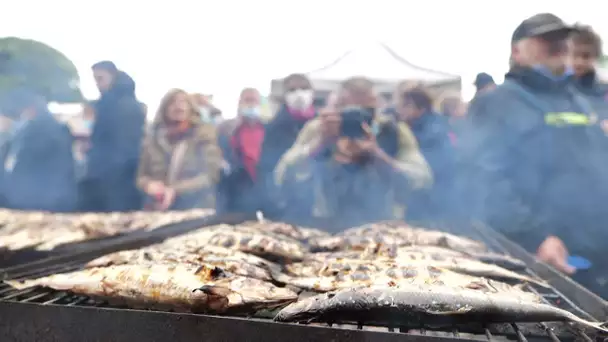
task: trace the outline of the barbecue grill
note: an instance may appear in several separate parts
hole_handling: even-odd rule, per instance
[[[414,326],[405,321],[401,325],[384,327],[368,326],[363,322],[348,324],[288,324],[276,323],[259,315],[248,317],[233,317],[189,314],[144,310],[137,310],[113,306],[106,302],[66,292],[39,288],[17,290],[0,283],[0,339],[7,341],[167,341],[171,340],[182,341],[270,341],[287,339],[294,342],[313,341],[436,341],[440,342],[455,341],[602,341],[597,334],[569,324],[556,323],[492,324],[485,325],[478,323],[454,326],[450,329],[427,326]],[[529,265],[528,273],[541,275],[552,284],[554,288],[537,288],[530,285],[529,290],[538,294],[548,303],[570,311],[584,319],[605,321],[608,316],[606,304],[599,298],[545,265],[536,262],[519,247],[498,234],[480,225],[472,225],[469,234],[484,242],[495,252],[504,252],[521,259]],[[89,260],[104,254],[109,250],[97,250],[77,255],[63,256],[37,263],[5,270],[3,279],[23,279],[76,270]]]

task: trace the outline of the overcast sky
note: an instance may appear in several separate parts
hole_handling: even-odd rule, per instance
[[[271,79],[282,77],[293,72],[306,72],[327,65],[348,50],[368,46],[375,41],[385,42],[406,59],[417,65],[463,75],[465,99],[472,95],[471,82],[477,72],[487,71],[500,81],[507,68],[510,36],[516,25],[524,18],[538,12],[552,12],[571,22],[579,21],[592,25],[605,37],[608,32],[608,24],[600,2],[555,0],[485,2],[469,0],[451,1],[430,0],[413,2],[390,0],[359,1],[333,0],[281,1],[277,0],[169,1],[118,1],[22,0],[10,2],[10,6],[3,6],[0,24],[0,35],[16,36],[40,40],[62,51],[75,63],[80,73],[82,86],[86,96],[94,98],[98,95],[90,73],[90,64],[100,60],[110,59],[136,79],[138,97],[154,111],[162,94],[174,87],[198,92],[214,93],[217,105],[229,116],[233,116],[238,93],[242,87],[252,86],[268,93]],[[352,70],[353,75],[371,73],[387,74],[382,65],[371,62],[360,70]]]

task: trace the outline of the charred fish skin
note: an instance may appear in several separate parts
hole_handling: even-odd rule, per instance
[[[289,289],[279,288],[262,280],[234,275],[216,266],[205,264],[198,266],[153,264],[155,265],[123,265],[89,269],[24,281],[4,281],[16,289],[23,289],[35,286],[42,286],[97,297],[111,299],[116,302],[121,301],[131,304],[143,305],[143,307],[167,307],[199,313],[217,313],[245,311],[286,304],[297,300],[297,294]]]
[[[392,321],[416,319],[429,324],[445,324],[446,320],[459,323],[473,320],[488,323],[529,322],[547,322],[556,321],[573,322],[608,333],[601,323],[586,321],[569,312],[550,305],[467,290],[456,290],[437,286],[427,286],[396,289],[353,289],[311,297],[289,305],[283,309],[273,319],[280,322],[349,321],[362,321],[382,319]]]

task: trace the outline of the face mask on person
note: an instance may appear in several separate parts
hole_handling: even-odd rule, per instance
[[[542,74],[553,80],[557,81],[564,80],[573,75],[575,73],[574,72],[573,68],[568,66],[564,71],[565,72],[561,75],[556,75],[546,66],[542,64],[538,64],[533,66],[533,69]]]
[[[261,115],[261,110],[259,106],[256,106],[252,107],[247,107],[241,108],[239,112],[241,116],[248,118],[259,118]]]
[[[286,103],[289,108],[299,110],[305,110],[312,105],[313,101],[314,93],[312,89],[299,89],[288,92],[285,96]]]

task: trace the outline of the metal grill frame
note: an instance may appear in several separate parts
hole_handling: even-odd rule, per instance
[[[80,307],[79,301],[71,301],[67,304],[60,304],[60,300],[48,300],[38,304],[36,298],[43,298],[45,293],[59,298],[66,297],[64,292],[56,291],[39,292],[20,302],[17,295],[2,299],[7,291],[0,287],[0,337],[5,336],[8,340],[63,341],[87,341],[94,335],[96,340],[128,341],[137,338],[149,341],[165,341],[178,337],[180,341],[221,340],[239,340],[266,341],[270,338],[288,338],[294,342],[323,340],[338,341],[476,341],[482,339],[495,341],[502,340],[535,341],[560,341],[545,324],[503,324],[498,330],[499,335],[493,336],[489,329],[484,328],[476,335],[461,333],[456,329],[450,332],[446,331],[428,334],[424,329],[420,330],[421,335],[413,334],[407,329],[395,334],[394,329],[384,327],[382,331],[370,331],[361,323],[353,328],[343,328],[274,323],[266,320],[186,314],[101,307],[104,303],[99,302]],[[144,232],[138,237],[131,236],[123,237],[120,244],[110,243],[86,252],[63,256],[5,270],[4,279],[34,276],[65,271],[65,267],[74,267],[95,257],[118,250],[136,248],[159,242],[168,237],[187,232],[202,226],[222,223],[237,224],[252,218],[248,216],[238,215],[229,217],[209,217],[202,219],[206,224],[198,220],[179,223],[162,229],[160,233]],[[559,281],[566,281],[566,291],[555,291],[561,297],[581,316],[592,319],[602,317],[605,307],[599,298],[545,265],[537,262],[521,248],[492,230],[480,225],[472,225],[475,235],[487,244],[489,248],[497,252],[505,252],[526,262],[533,273],[540,271],[551,272],[548,281],[562,285]],[[549,334],[545,337],[529,336],[525,327],[535,326]],[[563,341],[594,341],[585,334],[576,337],[560,336]],[[585,300],[579,308],[565,296],[565,292]],[[35,291],[17,291],[26,294]],[[87,297],[72,297],[81,299],[85,301]],[[23,317],[28,317],[24,324]]]
[[[11,315],[2,315],[0,322],[0,339],[4,341],[27,341],[48,342],[52,341],[73,342],[96,341],[128,342],[139,341],[155,342],[177,341],[184,342],[217,341],[266,341],[314,342],[321,341],[346,342],[370,341],[379,342],[458,342],[467,341],[459,338],[407,335],[396,333],[346,329],[277,323],[264,320],[146,311],[97,308],[75,307],[22,303],[0,302],[0,312]]]

